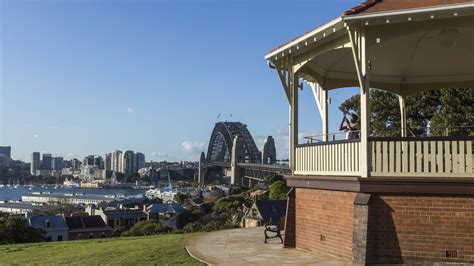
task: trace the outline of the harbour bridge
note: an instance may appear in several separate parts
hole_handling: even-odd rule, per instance
[[[205,183],[205,179],[210,169],[221,171],[223,175],[231,176],[231,185],[252,186],[257,183],[265,182],[266,178],[276,175],[288,174],[290,170],[287,165],[283,165],[277,164],[275,143],[273,137],[269,136],[265,139],[262,151],[259,150],[255,142],[246,125],[240,122],[229,122],[225,121],[216,123],[211,135],[207,151],[207,155],[202,151],[199,163],[199,167],[198,182],[202,187]]]

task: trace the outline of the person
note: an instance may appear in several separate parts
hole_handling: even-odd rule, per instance
[[[350,122],[345,115],[342,121],[340,126],[340,130],[346,132],[346,138],[349,139],[358,139],[359,137],[360,126],[358,117],[356,114],[352,114],[351,117]]]

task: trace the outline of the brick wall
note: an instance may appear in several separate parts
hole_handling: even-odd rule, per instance
[[[296,236],[296,247],[305,250],[316,251],[350,260],[352,259],[352,251],[354,208],[354,201],[356,193],[300,188],[295,188],[295,220],[296,228],[295,232]]]
[[[369,210],[369,236],[368,261],[374,263],[406,263],[412,261],[433,261],[474,262],[474,196],[438,195],[409,195],[393,194],[379,195],[373,194]],[[456,250],[458,258],[446,258],[446,250]]]

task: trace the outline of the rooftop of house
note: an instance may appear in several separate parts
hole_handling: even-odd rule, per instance
[[[66,222],[68,226],[71,230],[74,229],[85,229],[100,228],[107,227],[107,226],[101,217],[97,215],[93,215],[95,216],[83,216],[65,217]]]
[[[146,217],[145,213],[140,209],[129,209],[109,208],[105,208],[107,209],[103,209],[103,213],[108,217],[106,218],[141,218]]]
[[[157,213],[161,214],[162,213],[173,213],[177,214],[181,213],[183,209],[181,205],[176,203],[163,203],[159,204],[153,204],[147,207],[147,211],[152,214]]]
[[[50,215],[46,216],[38,216],[30,217],[28,220],[30,226],[34,228],[47,230],[50,229],[66,229],[67,231],[68,226],[64,217],[65,216],[59,215]],[[46,227],[48,222],[49,222],[50,227]]]

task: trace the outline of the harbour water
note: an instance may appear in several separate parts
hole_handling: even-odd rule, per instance
[[[29,193],[36,192],[51,192],[56,194],[73,193],[84,193],[84,195],[91,195],[102,196],[113,195],[134,196],[143,195],[146,190],[140,189],[114,189],[80,188],[69,188],[49,186],[41,187],[42,186],[35,187],[19,186],[15,187],[11,186],[12,187],[3,186],[5,187],[0,187],[0,201],[9,200],[20,200],[22,195]]]

